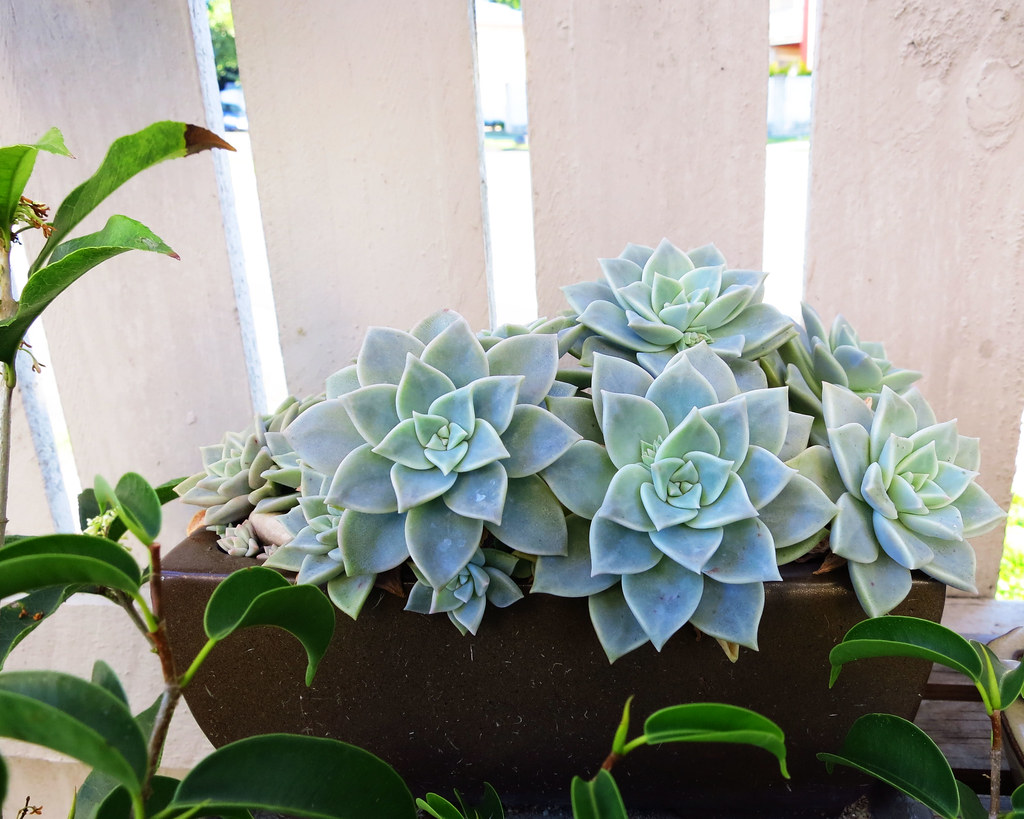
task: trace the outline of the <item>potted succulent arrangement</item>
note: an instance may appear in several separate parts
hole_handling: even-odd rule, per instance
[[[841,317],[828,330],[811,307],[804,307],[802,327],[762,301],[764,274],[730,269],[713,245],[684,252],[665,239],[655,248],[629,244],[618,258],[600,260],[603,279],[564,287],[570,310],[557,318],[476,332],[455,312],[433,314],[409,331],[371,327],[355,361],[327,379],[323,395],[294,400],[202,452],[203,469],[176,488],[185,501],[201,507],[194,535],[167,560],[166,593],[180,613],[206,600],[222,577],[255,562],[295,574],[296,583],[323,586],[342,616],[317,686],[299,693],[263,668],[268,651],[293,665],[297,657],[272,641],[225,651],[220,671],[208,664],[189,704],[215,745],[267,728],[314,732],[367,746],[416,784],[439,781],[516,783],[526,757],[542,764],[521,799],[544,799],[603,744],[609,719],[631,693],[652,707],[651,689],[672,700],[724,700],[760,710],[811,747],[790,746],[790,769],[823,792],[839,792],[813,754],[832,746],[866,709],[914,716],[928,663],[891,660],[891,676],[853,669],[830,696],[792,697],[792,691],[825,690],[828,652],[856,621],[895,611],[939,619],[946,585],[973,592],[975,560],[968,539],[997,525],[1004,513],[976,483],[979,444],[936,416],[913,384],[920,374],[891,365],[881,345],[863,342]],[[714,758],[666,754],[656,763],[624,776],[642,800],[668,805],[667,770],[682,763],[719,799],[736,782]],[[230,695],[239,677],[255,674],[280,709],[253,717],[247,703]],[[201,606],[168,628],[186,656],[201,647]],[[776,772],[758,784],[764,800],[787,798]],[[544,742],[520,727],[526,720],[545,725]],[[452,628],[400,611],[447,616]],[[593,722],[578,717],[590,703]]]

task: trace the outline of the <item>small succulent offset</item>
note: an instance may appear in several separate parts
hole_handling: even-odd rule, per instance
[[[665,238],[656,249],[630,243],[619,257],[599,261],[606,280],[573,284],[562,289],[574,311],[579,314],[578,321],[593,334],[582,343],[581,359],[585,366],[590,364],[594,351],[631,358],[653,374],[659,373],[677,352],[705,341],[720,355],[754,360],[779,347],[797,333],[792,322],[773,307],[762,302],[765,273],[727,269],[723,255],[711,244],[684,253]]]
[[[569,555],[538,558],[534,590],[568,596],[589,596],[591,619],[611,661],[649,641],[659,650],[687,621],[723,642],[756,648],[757,631],[764,603],[763,581],[779,580],[777,550],[817,537],[836,511],[821,489],[784,461],[806,449],[809,423],[789,411],[786,388],[768,389],[762,376],[762,388],[741,391],[729,366],[704,343],[678,354],[656,378],[637,365],[615,357],[594,356],[593,407],[606,444],[584,440],[543,474],[565,506],[582,518],[592,518],[587,541],[572,540]]]
[[[802,304],[803,327],[797,327],[800,336],[789,341],[766,361],[777,369],[777,380],[790,387],[790,403],[794,410],[811,416],[815,419],[811,440],[824,445],[827,441],[823,420],[822,400],[822,384],[829,383],[845,387],[863,399],[878,401],[884,386],[901,395],[922,376],[920,372],[894,367],[888,359],[883,345],[876,342],[864,342],[845,318],[837,315],[829,332],[815,310],[807,304]]]
[[[823,389],[824,419],[840,483],[827,481],[827,485],[840,487],[841,493],[835,499],[838,511],[831,529],[830,546],[833,553],[846,558],[854,588],[865,611],[873,617],[888,613],[906,597],[911,587],[911,570],[917,569],[953,587],[974,592],[975,553],[966,539],[989,531],[1005,517],[998,505],[974,482],[979,462],[978,440],[959,435],[954,420],[938,424],[933,412],[914,387],[903,396],[884,386],[874,411],[851,390],[826,383]]]

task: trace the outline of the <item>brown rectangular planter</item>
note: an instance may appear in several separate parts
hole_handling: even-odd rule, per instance
[[[664,746],[637,750],[613,770],[629,809],[659,811],[659,815],[739,815],[834,816],[868,789],[868,781],[847,770],[828,775],[816,752],[837,751],[850,725],[861,714],[880,710],[913,719],[931,668],[928,662],[893,658],[852,663],[830,691],[828,651],[863,614],[844,571],[816,577],[808,564],[783,567],[784,583],[768,583],[757,652],[744,649],[737,663],[730,663],[715,641],[684,628],[658,654],[650,644],[609,664],[592,630],[586,600],[532,595],[505,610],[489,609],[477,637],[462,637],[445,617],[406,613],[401,599],[375,590],[356,622],[339,612],[334,640],[310,689],[303,685],[305,654],[298,642],[281,630],[261,628],[234,635],[213,651],[185,695],[200,726],[216,746],[260,732],[293,732],[332,737],[362,746],[394,765],[416,796],[434,790],[450,796],[452,787],[474,794],[485,781],[492,783],[508,806],[560,809],[567,805],[572,775],[592,776],[606,756],[626,698],[634,695],[632,737],[640,732],[645,716],[659,708],[684,702],[719,701],[751,708],[776,721],[785,730],[791,781],[783,780],[773,757],[759,749],[735,745]],[[223,576],[256,561],[228,557],[205,532],[182,543],[166,556],[164,590],[171,642],[181,665],[191,660],[206,640],[201,622],[206,601]],[[912,592],[896,612],[939,620],[946,587],[916,574]]]

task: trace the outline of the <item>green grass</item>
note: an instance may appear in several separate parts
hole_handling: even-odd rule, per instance
[[[1013,600],[1024,600],[1024,497],[1014,494],[1011,503],[1007,520],[1007,529],[996,594],[996,599]]]

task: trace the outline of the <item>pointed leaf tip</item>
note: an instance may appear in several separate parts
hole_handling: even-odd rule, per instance
[[[202,127],[186,123],[184,136],[186,148],[186,155],[192,155],[209,149],[218,148],[231,151],[236,150],[232,145],[216,134]]]

